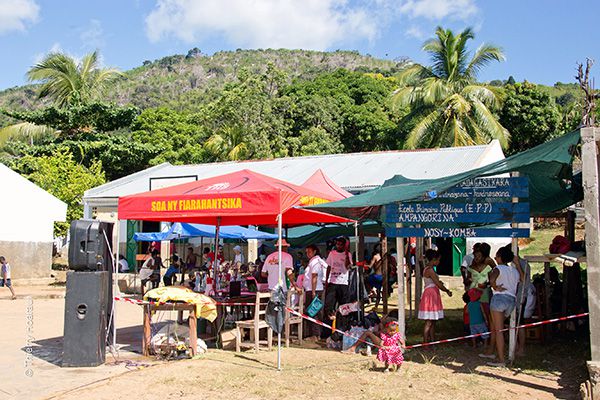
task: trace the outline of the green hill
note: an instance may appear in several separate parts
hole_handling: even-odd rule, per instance
[[[398,62],[379,59],[353,51],[318,52],[318,51],[280,49],[223,51],[210,55],[206,55],[196,48],[189,51],[187,55],[172,55],[153,61],[145,60],[141,66],[125,72],[127,78],[117,81],[104,98],[122,104],[133,104],[143,109],[151,107],[168,106],[175,109],[194,108],[194,104],[210,98],[212,92],[221,88],[228,82],[232,81],[243,68],[252,73],[263,72],[269,63],[285,73],[290,80],[297,78],[309,79],[321,73],[343,68],[353,71],[380,72],[384,74],[393,74],[407,62],[406,60]],[[43,104],[37,98],[36,84],[8,89],[0,92],[0,107],[15,110],[36,108]]]

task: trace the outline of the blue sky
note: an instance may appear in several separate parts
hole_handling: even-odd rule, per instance
[[[552,85],[556,82],[574,82],[577,62],[584,62],[587,56],[599,62],[593,69],[594,77],[600,77],[600,42],[594,20],[600,13],[600,1],[456,0],[114,0],[92,1],[70,0],[0,0],[0,57],[2,64],[0,78],[0,90],[24,84],[26,71],[47,52],[60,50],[78,57],[97,48],[101,52],[103,65],[125,70],[141,65],[144,60],[152,60],[174,54],[185,54],[190,48],[199,47],[204,53],[241,48],[300,48],[320,50],[350,49],[384,58],[408,57],[420,63],[428,63],[428,58],[420,49],[423,41],[432,36],[436,26],[440,25],[457,30],[470,26],[476,30],[476,39],[470,44],[473,50],[484,41],[503,47],[507,58],[506,62],[493,64],[482,72],[479,80],[505,79],[511,75],[516,79]]]

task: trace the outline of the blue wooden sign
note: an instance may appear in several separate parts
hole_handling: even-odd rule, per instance
[[[409,225],[420,224],[476,223],[485,224],[508,222],[520,222],[525,223],[529,222],[530,214],[529,203],[486,202],[476,203],[444,203],[422,202],[420,203],[403,203],[391,204],[386,206],[386,213],[384,222],[390,224],[405,224]]]
[[[529,185],[528,178],[524,177],[507,177],[503,178],[476,178],[466,180],[442,193],[438,193],[434,191],[426,192],[425,199],[454,200],[493,199],[502,199],[509,200],[514,197],[521,198],[525,198],[529,197]]]
[[[428,228],[402,228],[386,227],[386,236],[391,237],[423,237],[440,238],[493,237],[501,237],[514,238],[529,237],[530,230],[527,228],[481,228],[477,227],[467,228],[438,228],[434,227]]]

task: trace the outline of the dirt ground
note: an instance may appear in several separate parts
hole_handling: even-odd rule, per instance
[[[282,350],[282,371],[276,371],[276,352],[246,352],[238,354],[232,351],[212,350],[197,359],[165,362],[139,356],[142,329],[140,308],[133,304],[117,303],[117,324],[121,346],[118,360],[107,354],[107,364],[94,368],[61,368],[64,299],[35,299],[0,300],[0,317],[3,323],[3,353],[0,359],[2,382],[0,386],[0,399],[190,399],[198,397],[240,399],[275,399],[291,397],[302,399],[338,398],[365,399],[493,399],[516,398],[546,399],[555,398],[578,398],[578,388],[583,378],[584,350],[569,357],[559,351],[564,344],[556,343],[551,346],[530,346],[532,360],[515,365],[522,368],[500,369],[484,366],[476,351],[463,342],[424,351],[413,350],[406,354],[407,360],[398,373],[383,373],[374,356],[348,355],[322,348],[314,343],[305,343],[304,348],[294,347]],[[33,301],[33,343],[28,346],[25,328],[29,304]],[[412,328],[414,337],[420,327],[415,324]],[[31,347],[32,357],[28,360],[27,347]],[[33,374],[27,377],[28,362]]]

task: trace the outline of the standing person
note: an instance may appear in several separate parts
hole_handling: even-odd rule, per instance
[[[444,286],[444,283],[440,281],[438,276],[433,268],[439,264],[440,258],[440,254],[437,250],[429,249],[425,253],[426,265],[423,271],[423,278],[425,286],[419,306],[418,318],[427,321],[425,322],[423,338],[424,342],[434,341],[435,333],[435,327],[436,321],[444,318],[443,305],[441,299],[440,290],[445,291],[451,298],[452,292]]]
[[[469,317],[469,327],[471,335],[480,334],[485,334],[481,336],[486,347],[489,337],[488,331],[490,326],[488,318],[480,301],[481,291],[475,288],[468,290],[469,303],[467,305]],[[477,341],[477,337],[472,337],[472,345],[475,349]]]
[[[326,262],[328,266],[326,274],[327,285],[325,291],[325,316],[331,320],[335,319],[337,308],[347,302],[348,292],[348,271],[351,265],[350,252],[346,250],[346,239],[342,237],[338,237],[335,241],[335,248],[329,252]]]
[[[474,253],[474,258],[471,264],[467,269],[467,290],[476,289],[481,291],[481,297],[479,301],[482,303],[486,314],[489,318],[489,303],[490,299],[489,276],[495,266],[495,262],[492,261],[490,266],[489,250],[489,246],[485,246],[481,244]]]
[[[469,289],[467,272],[468,274],[468,269],[472,264],[475,258],[475,253],[480,247],[481,243],[475,243],[472,248],[472,252],[467,254],[463,257],[460,269],[463,280],[463,283],[465,287],[465,291]]]
[[[279,282],[279,277],[278,273],[279,265],[278,249],[279,245],[279,240],[276,244],[276,250],[265,259],[261,274],[263,278],[268,278],[268,286],[269,290],[273,290]],[[287,293],[286,277],[288,277],[290,284],[298,290],[302,290],[296,286],[295,280],[293,274],[293,257],[288,253],[289,243],[283,238],[281,244],[282,249],[281,272],[282,289]]]
[[[160,271],[163,266],[159,251],[155,249],[151,252],[152,256],[152,273],[150,277],[150,280],[152,284],[152,288],[158,288],[160,284]]]
[[[367,282],[370,286],[370,290],[369,297],[374,297],[376,298],[374,310],[378,309],[379,303],[381,298],[381,294],[383,281],[383,276],[382,272],[383,262],[380,252],[379,248],[376,246],[374,249],[373,256],[370,263],[369,267],[370,273],[367,278]]]
[[[0,256],[0,287],[7,287],[10,291],[12,295],[12,300],[16,300],[16,295],[11,282],[11,268],[4,256]]]
[[[309,306],[314,298],[321,298],[323,291],[323,278],[324,272],[327,268],[327,264],[320,256],[320,252],[317,246],[313,244],[306,247],[306,254],[309,258],[308,264],[304,270],[303,289],[305,293],[305,308]],[[304,325],[304,334],[307,339],[318,339],[321,330],[319,326],[313,322],[307,321]],[[318,320],[322,320],[322,315],[323,311],[322,309],[314,316]]]
[[[194,252],[194,248],[190,246],[190,247],[187,248],[187,253],[184,266],[182,266],[181,277],[181,283],[183,286],[185,279],[185,274],[188,273],[188,274],[193,271],[196,267],[197,261],[197,256]]]
[[[498,331],[503,329],[505,320],[510,314],[515,307],[516,301],[517,287],[521,278],[520,269],[520,264],[516,267],[508,265],[514,259],[514,255],[511,249],[506,247],[501,247],[496,254],[497,267],[490,274],[490,283],[493,293],[490,306],[492,324],[491,329],[493,338],[492,339],[496,346],[496,355],[487,353],[479,355],[486,358],[497,358],[497,362],[488,362],[488,365],[500,367],[505,367],[504,346],[504,334]]]

